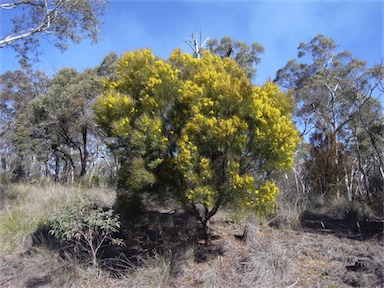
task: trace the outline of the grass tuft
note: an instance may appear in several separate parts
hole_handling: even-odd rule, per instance
[[[247,287],[280,287],[285,286],[286,276],[290,274],[292,267],[292,263],[291,258],[278,240],[279,239],[272,239],[268,241],[257,241],[250,244],[251,246],[250,254],[242,259],[241,263],[243,276],[241,282],[241,283]]]
[[[127,284],[128,282],[130,287],[169,287],[169,283],[173,264],[171,255],[160,255],[156,253],[151,257],[145,258],[139,258],[139,263],[136,267],[135,265],[124,277]]]
[[[15,209],[8,211],[6,215],[2,217],[2,220],[0,224],[0,242],[4,245],[1,245],[0,252],[0,256],[9,253],[13,253],[21,248],[26,246],[26,242],[31,239],[31,234],[39,228],[43,226],[46,220],[46,218],[42,216],[30,217],[26,214],[26,212],[20,209]]]
[[[45,249],[35,249],[24,253],[11,255],[3,258],[0,262],[0,287],[80,287],[77,285],[78,273],[78,269],[75,264],[61,259],[54,253]]]

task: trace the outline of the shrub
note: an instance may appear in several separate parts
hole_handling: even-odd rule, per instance
[[[179,49],[174,51],[168,60],[159,59],[149,50],[138,50],[122,55],[117,64],[117,75],[112,79],[106,79],[103,92],[95,103],[96,122],[113,141],[109,147],[118,157],[121,164],[119,171],[119,187],[125,188],[119,196],[118,201],[124,202],[124,191],[129,198],[133,192],[143,199],[147,194],[155,198],[170,198],[178,201],[191,211],[201,224],[203,228],[206,247],[212,243],[208,222],[223,205],[250,207],[262,216],[268,216],[273,212],[275,198],[279,191],[276,185],[268,179],[271,172],[291,167],[293,163],[294,150],[299,139],[297,130],[291,117],[294,106],[293,99],[275,84],[270,81],[261,87],[254,86],[236,62],[230,59],[223,59],[205,50],[200,60],[183,53]]]
[[[50,234],[54,235],[60,243],[65,245],[69,251],[79,258],[85,257],[90,259],[93,266],[98,266],[98,258],[101,248],[108,244],[123,244],[120,239],[114,238],[114,234],[118,232],[120,225],[119,216],[114,214],[112,209],[107,210],[97,206],[96,201],[89,197],[84,196],[82,197],[75,197],[63,210],[56,214],[52,215],[49,219],[49,224],[51,228]]]

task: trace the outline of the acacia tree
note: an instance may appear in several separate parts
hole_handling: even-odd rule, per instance
[[[248,206],[253,208],[261,215],[272,213],[278,189],[270,177],[273,170],[291,166],[295,147],[298,141],[297,131],[291,119],[292,100],[273,83],[268,83],[261,87],[255,87],[238,64],[230,58],[222,58],[207,51],[203,52],[199,60],[176,49],[167,60],[157,59],[150,50],[138,50],[124,55],[118,61],[116,79],[104,82],[104,91],[96,103],[95,109],[99,124],[109,136],[115,137],[115,142],[111,147],[119,153],[121,163],[119,200],[122,204],[130,193],[142,195],[144,193],[173,197],[191,209],[202,225],[205,233],[206,246],[210,244],[208,220],[225,204]]]
[[[28,54],[35,52],[41,38],[44,38],[61,50],[66,50],[68,41],[78,43],[84,38],[90,38],[94,43],[97,39],[98,29],[100,22],[99,18],[104,13],[106,1],[102,0],[20,0],[0,4],[0,9],[8,11],[15,10],[14,17],[9,19],[10,30],[3,29],[0,38],[0,48],[10,46],[25,60]]]

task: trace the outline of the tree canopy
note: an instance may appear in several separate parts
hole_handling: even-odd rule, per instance
[[[221,39],[220,43],[216,38],[208,40],[206,44],[209,51],[220,56],[222,58],[229,57],[236,61],[244,71],[248,78],[253,79],[256,75],[257,70],[256,70],[255,66],[260,63],[261,59],[259,56],[264,52],[264,47],[256,42],[251,44],[251,47],[245,42],[239,40],[235,41],[230,37],[226,36]]]
[[[89,135],[92,128],[92,117],[89,103],[100,93],[100,80],[94,71],[89,69],[80,74],[74,69],[64,68],[60,70],[52,81],[51,87],[47,94],[31,102],[31,116],[29,120],[33,122],[36,126],[34,137],[46,139],[50,142],[51,148],[55,153],[60,153],[67,164],[68,170],[74,169],[78,177],[84,176],[87,170],[89,153]],[[72,154],[69,149],[74,149],[80,158],[80,168],[76,167]]]
[[[239,65],[231,59],[212,54],[205,50],[199,60],[176,49],[167,60],[158,59],[148,50],[138,50],[123,55],[118,61],[116,79],[106,80],[104,84],[104,91],[96,103],[95,109],[99,124],[108,136],[116,138],[112,148],[118,150],[122,167],[120,181],[130,193],[162,193],[170,194],[187,206],[191,206],[196,215],[205,226],[221,205],[227,204],[249,206],[262,215],[272,212],[274,200],[279,190],[269,177],[275,169],[290,167],[293,162],[294,149],[298,141],[297,131],[291,119],[291,111],[294,105],[292,99],[279,89],[277,85],[270,82],[261,87],[254,86]],[[204,207],[203,212],[199,212],[198,205]],[[124,191],[119,195],[124,199]]]
[[[303,134],[309,134],[310,151],[305,162],[307,175],[305,180],[312,192],[338,198],[345,196],[351,201],[357,197],[369,198],[383,188],[377,184],[379,178],[384,179],[383,152],[382,148],[383,135],[379,132],[382,127],[383,120],[382,106],[375,96],[379,96],[382,92],[383,67],[379,64],[369,68],[365,61],[356,58],[348,51],[338,51],[337,46],[334,40],[319,34],[310,41],[299,45],[297,59],[290,60],[283,69],[278,70],[275,81],[280,85],[291,90],[297,104],[295,111],[296,120],[303,129]],[[363,156],[363,145],[369,157]]]
[[[32,157],[30,151],[35,145],[29,141],[24,141],[29,135],[29,126],[20,125],[28,116],[28,107],[30,102],[38,97],[47,93],[50,85],[50,80],[47,75],[39,71],[32,72],[28,71],[17,70],[15,71],[8,71],[0,76],[0,137],[1,169],[13,179],[18,180],[23,177],[28,173],[27,169],[24,164]]]
[[[78,43],[85,38],[90,38],[94,43],[97,39],[100,23],[100,19],[105,9],[106,0],[60,0],[56,1],[50,0],[37,0],[29,1],[19,0],[0,4],[0,9],[7,11],[15,10],[14,16],[9,21],[11,26],[10,30],[2,29],[2,33],[0,36],[0,48],[10,46],[21,56],[21,60],[26,60],[28,55],[38,52],[37,48],[41,38],[44,38],[61,50],[66,50],[68,41]]]

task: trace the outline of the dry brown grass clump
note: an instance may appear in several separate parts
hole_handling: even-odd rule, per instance
[[[279,240],[273,237],[269,237],[264,235],[257,236],[259,230],[253,225],[247,225],[248,235],[246,243],[249,248],[249,254],[243,257],[240,263],[241,265],[241,272],[243,276],[241,282],[243,284],[247,287],[282,287],[287,284],[287,277],[291,272],[294,264],[291,259],[294,258],[290,250],[286,249]]]
[[[67,261],[64,261],[55,254],[45,249],[32,249],[23,253],[17,253],[3,257],[0,262],[0,287],[7,287],[11,288],[16,287],[76,287],[78,276],[78,268],[74,264]]]

